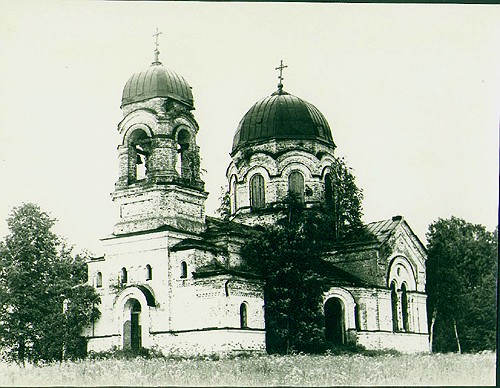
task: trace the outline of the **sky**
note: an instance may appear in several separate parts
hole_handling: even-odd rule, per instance
[[[148,67],[153,59],[155,29],[159,28],[160,61],[186,79],[192,87],[196,107],[194,114],[200,126],[197,142],[200,147],[207,192],[206,213],[213,216],[225,178],[233,136],[241,118],[255,102],[276,91],[280,59],[289,67],[284,70],[284,90],[315,105],[329,122],[337,148],[336,154],[345,157],[364,193],[364,222],[371,222],[402,214],[423,243],[430,222],[455,215],[493,230],[498,220],[498,161],[500,102],[500,8],[493,5],[265,3],[23,1],[0,0],[0,223],[0,239],[8,233],[6,219],[14,206],[33,201],[58,220],[54,230],[79,250],[102,254],[100,239],[110,234],[119,216],[110,196],[118,176],[117,145],[121,142],[116,127],[122,117],[120,106],[123,87],[131,75]]]

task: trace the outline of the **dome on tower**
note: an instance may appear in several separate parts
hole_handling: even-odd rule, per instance
[[[171,70],[163,66],[160,61],[154,61],[150,67],[140,72],[133,74],[129,79],[125,85],[122,96],[122,106],[133,103],[143,101],[147,99],[158,97],[166,97],[171,98],[187,105],[193,109],[194,103],[191,88],[185,79]]]
[[[233,152],[242,146],[272,140],[317,140],[335,146],[329,124],[321,112],[313,105],[306,101],[284,91],[280,88],[276,92],[254,104],[244,116],[240,122],[233,140]]]

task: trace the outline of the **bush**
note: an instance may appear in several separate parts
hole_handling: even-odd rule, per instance
[[[141,358],[146,359],[166,359],[162,352],[155,348],[141,348],[137,350],[127,349],[121,349],[115,346],[107,351],[94,352],[92,351],[88,352],[88,359],[93,360],[114,359],[118,360],[127,359]]]
[[[370,349],[366,349],[364,346],[349,342],[343,345],[335,345],[330,342],[326,346],[327,348],[325,352],[326,355],[350,355],[357,354],[369,357],[375,357],[383,355],[400,355],[401,353],[393,349],[376,349],[378,350]]]

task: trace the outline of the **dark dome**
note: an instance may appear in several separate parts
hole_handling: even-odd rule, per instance
[[[194,107],[194,103],[191,88],[185,79],[171,70],[166,68],[159,62],[154,62],[150,67],[138,73],[133,74],[129,79],[125,85],[122,96],[122,106],[132,103],[139,102],[148,99],[158,97],[168,97],[186,104],[191,107]]]
[[[280,89],[278,91],[254,104],[241,120],[238,126],[233,142],[233,152],[240,147],[245,145],[273,139],[291,140],[295,139],[312,140],[319,140],[335,146],[333,140],[329,125],[322,113],[313,105]]]

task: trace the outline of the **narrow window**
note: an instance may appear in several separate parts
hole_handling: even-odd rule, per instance
[[[259,209],[265,207],[265,195],[264,178],[259,174],[254,174],[250,180],[250,204],[253,209]]]
[[[128,279],[127,278],[127,272],[126,268],[123,267],[121,270],[120,275],[120,282],[122,285],[127,283]]]
[[[187,263],[184,261],[182,261],[181,264],[181,275],[180,277],[184,279],[187,278]]]
[[[355,321],[355,326],[357,331],[359,331],[361,330],[360,315],[360,309],[358,304],[356,303],[354,307]]]
[[[102,274],[101,272],[97,272],[96,277],[96,287],[98,288],[102,287]]]
[[[288,181],[289,193],[294,194],[299,201],[299,202],[304,203],[304,179],[303,175],[299,172],[297,171],[293,171],[289,176]]]
[[[240,327],[242,328],[246,328],[248,327],[247,314],[247,307],[246,303],[242,303],[240,306]]]
[[[390,286],[391,290],[391,299],[392,315],[393,331],[395,332],[399,331],[398,316],[398,299],[395,282],[393,281]]]
[[[327,206],[331,207],[333,204],[333,184],[332,177],[330,173],[325,174],[325,202]]]
[[[148,263],[146,266],[146,281],[151,280],[152,278],[152,268]]]
[[[402,314],[403,324],[403,328],[405,331],[409,331],[408,309],[408,300],[407,287],[405,283],[403,283],[401,289],[402,289],[401,302]]]
[[[236,176],[233,175],[232,179],[231,188],[231,214],[233,214],[236,212],[237,208],[237,203],[236,184]]]

